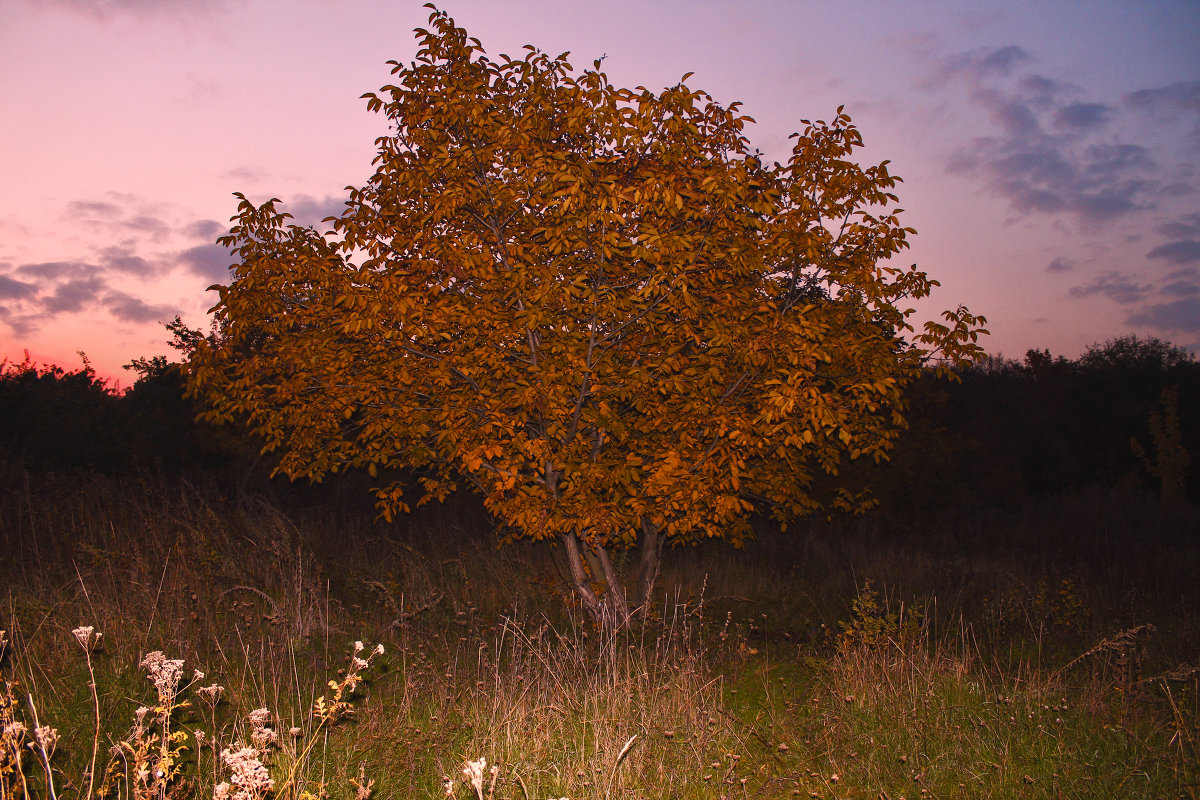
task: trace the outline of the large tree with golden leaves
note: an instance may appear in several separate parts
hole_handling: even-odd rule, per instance
[[[915,332],[906,303],[937,285],[924,272],[890,262],[907,244],[886,162],[865,169],[851,160],[862,138],[841,109],[831,122],[805,122],[788,163],[765,165],[744,137],[748,118],[681,83],[659,93],[611,86],[599,63],[582,73],[528,45],[522,57],[490,59],[479,43],[435,8],[414,63],[393,63],[394,84],[366,96],[370,110],[385,112],[394,132],[378,140],[375,174],[364,188],[350,190],[344,212],[327,233],[292,225],[273,200],[256,207],[243,197],[226,243],[238,261],[214,311],[220,335],[202,343],[190,363],[192,389],[210,402],[210,419],[246,422],[280,458],[281,473],[312,479],[347,469],[416,471],[428,499],[443,499],[461,484],[471,485],[510,535],[563,543],[575,590],[593,615],[618,626],[648,602],[664,544],[717,537],[740,542],[755,511],[785,521],[818,508],[813,482],[854,457],[884,458],[904,423],[902,390],[932,356],[952,363],[977,356],[981,320],[961,308]],[[377,496],[385,517],[405,510],[404,485],[382,485]],[[641,545],[634,576],[619,576],[611,552]],[[831,502],[848,505],[855,499],[844,491]]]

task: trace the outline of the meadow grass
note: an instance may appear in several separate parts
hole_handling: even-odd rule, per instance
[[[1196,797],[1199,792],[1200,649],[1194,568],[1200,547],[1194,512],[1129,495],[1113,503],[1096,494],[993,517],[955,518],[884,528],[881,520],[818,524],[786,537],[767,530],[738,553],[715,545],[669,553],[655,606],[645,623],[617,633],[596,629],[573,601],[552,550],[526,545],[497,547],[484,518],[465,501],[387,525],[372,523],[369,508],[238,499],[204,483],[40,477],[4,466],[0,513],[3,597],[0,718],[0,788],[7,797],[430,798],[871,798]]]

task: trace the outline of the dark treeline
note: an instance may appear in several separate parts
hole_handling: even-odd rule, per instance
[[[1191,352],[1154,338],[1127,336],[1094,346],[1074,361],[1039,350],[1029,351],[1022,362],[995,357],[960,373],[958,382],[928,378],[910,387],[910,425],[888,464],[856,465],[887,513],[918,513],[948,508],[1005,507],[1089,487],[1141,487],[1162,493],[1165,499],[1200,499],[1200,484],[1189,455],[1200,452],[1200,365]],[[76,371],[24,362],[0,364],[0,458],[23,466],[32,473],[80,471],[118,476],[150,469],[167,474],[202,473],[243,488],[251,484],[265,486],[271,463],[257,457],[257,445],[237,436],[236,431],[196,422],[196,404],[184,397],[182,374],[163,357],[135,360],[130,366],[140,377],[127,391],[115,392],[86,362]]]
[[[911,387],[910,425],[892,459],[873,482],[883,503],[894,510],[931,510],[936,507],[984,508],[1020,505],[1088,487],[1149,489],[1169,500],[1200,497],[1200,485],[1188,455],[1200,452],[1200,365],[1191,352],[1158,339],[1128,336],[1091,346],[1077,361],[1053,356],[1046,350],[1029,350],[1022,361],[994,357],[960,373],[958,381],[927,379]]]

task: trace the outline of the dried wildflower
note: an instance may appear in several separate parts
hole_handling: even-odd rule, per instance
[[[205,673],[197,669],[193,673],[192,681],[197,683],[201,681],[206,677]]]
[[[197,748],[202,748],[204,744],[206,737],[204,730],[196,729],[193,734],[197,744]]]
[[[380,655],[385,652],[384,645],[380,643],[376,645],[373,651],[373,655]]]
[[[225,689],[223,686],[215,684],[209,686],[201,687],[196,690],[196,694],[203,700],[211,706],[215,706],[219,701],[221,696]]]
[[[273,729],[266,727],[262,727],[253,730],[250,735],[251,740],[254,746],[261,750],[266,750],[277,741],[277,734]]]
[[[273,729],[267,726],[270,716],[268,709],[260,708],[251,712],[248,716],[252,729],[250,736],[253,745],[261,751],[265,751],[277,741],[277,734]]]
[[[462,771],[465,780],[471,783],[478,797],[482,800],[483,794],[483,787],[484,771],[487,766],[486,758],[481,758],[476,761],[467,761],[464,765]]]
[[[360,640],[354,641],[354,652],[357,653],[361,652],[364,648],[364,643]]]
[[[35,739],[38,745],[47,755],[51,754],[54,750],[59,737],[57,730],[47,725],[36,727],[34,733]]]
[[[258,751],[251,747],[242,747],[237,750],[230,748],[222,749],[221,756],[222,760],[231,773],[229,784],[218,785],[214,791],[214,800],[262,800],[274,787],[274,781],[260,760]]]
[[[161,651],[154,651],[146,655],[141,663],[142,667],[147,670],[149,677],[154,683],[160,698],[170,698],[174,696],[176,688],[182,676],[184,661],[180,659],[167,659]]]
[[[302,734],[302,729],[298,727],[294,726],[288,730],[289,735],[294,738],[299,738]]]
[[[102,637],[102,634],[96,632],[94,626],[81,626],[71,631],[85,652],[89,653],[95,649]]]
[[[454,795],[454,780],[449,777],[443,777],[443,787],[447,797]]]

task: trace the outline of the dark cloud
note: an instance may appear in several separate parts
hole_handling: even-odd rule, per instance
[[[55,280],[62,278],[81,278],[95,274],[101,269],[97,266],[83,262],[69,261],[60,261],[56,262],[40,262],[19,265],[14,271],[19,274],[36,279]]]
[[[1196,193],[1196,187],[1189,183],[1177,182],[1165,184],[1159,191],[1159,195],[1168,198],[1176,198]]]
[[[1159,259],[1172,264],[1182,264],[1200,261],[1200,241],[1194,240],[1183,240],[1171,242],[1156,247],[1147,253],[1147,258]]]
[[[1158,231],[1169,238],[1176,239],[1200,239],[1200,213],[1195,213],[1182,216],[1159,226]]]
[[[0,304],[0,319],[11,331],[14,336],[22,338],[34,333],[38,328],[38,324],[46,315],[24,313],[8,306]]]
[[[1127,213],[1154,206],[1149,196],[1153,188],[1152,182],[1136,176],[1153,166],[1142,147],[1130,146],[1089,147],[1084,153],[1072,153],[1051,137],[1037,135],[1026,138],[981,138],[949,164],[948,171],[978,174],[986,178],[993,191],[1008,199],[1012,208],[1019,213],[1071,213],[1088,222],[1102,222]]]
[[[1103,176],[1117,176],[1130,171],[1150,169],[1156,166],[1145,147],[1129,144],[1103,144],[1087,146],[1084,154],[1090,172]]]
[[[95,301],[105,287],[103,281],[97,277],[68,280],[56,286],[53,292],[42,301],[42,305],[46,311],[53,313],[64,312],[76,312]]]
[[[1060,273],[1071,272],[1075,267],[1077,262],[1063,257],[1058,257],[1049,262],[1045,268],[1047,272]]]
[[[197,13],[207,13],[224,8],[226,4],[225,0],[172,0],[168,3],[161,0],[27,0],[28,4],[40,8],[54,8],[100,20],[107,20],[122,16],[132,16],[142,18],[161,16],[193,15]]]
[[[227,248],[216,244],[198,246],[187,249],[178,255],[178,261],[184,265],[189,271],[213,283],[220,283],[229,280],[229,266],[234,261],[234,257]]]
[[[268,177],[268,173],[251,167],[244,166],[231,169],[222,175],[223,178],[238,182],[254,184],[263,181]]]
[[[1125,101],[1129,107],[1138,110],[1147,110],[1168,119],[1174,120],[1184,115],[1196,114],[1200,116],[1200,81],[1187,81],[1175,83],[1165,87],[1135,91],[1126,96]],[[1199,125],[1196,132],[1200,132]]]
[[[184,232],[190,238],[199,239],[212,242],[218,237],[228,232],[229,226],[213,220],[198,220],[185,227]]]
[[[1161,172],[1146,148],[1133,144],[1088,141],[1113,119],[1118,110],[1106,104],[1076,98],[1078,89],[1042,75],[1030,74],[1013,81],[1007,77],[1029,58],[1022,49],[1011,46],[962,54],[934,65],[935,78],[961,80],[973,105],[987,113],[996,133],[978,138],[950,157],[946,171],[978,175],[1019,214],[1069,214],[1094,225],[1153,207],[1164,183]]]
[[[1034,111],[1024,99],[993,90],[978,90],[971,95],[975,102],[988,110],[990,118],[1008,135],[1022,137],[1040,134],[1040,126]]]
[[[1110,272],[1093,280],[1090,284],[1072,287],[1068,291],[1069,296],[1080,299],[1097,295],[1101,295],[1110,299],[1119,304],[1125,305],[1140,302],[1145,299],[1151,287],[1137,283],[1128,276],[1115,272]]]
[[[140,299],[119,291],[110,291],[102,300],[101,305],[121,321],[132,323],[140,323],[159,322],[170,319],[178,311],[167,306],[161,305],[149,305]]]
[[[1058,104],[1062,97],[1074,94],[1078,91],[1075,87],[1052,79],[1042,75],[1030,74],[1019,79],[1018,86],[1023,96],[1032,104],[1040,108]]]
[[[330,226],[322,220],[328,217],[340,217],[345,207],[344,199],[327,195],[319,199],[305,194],[301,194],[292,199],[286,206],[287,212],[292,214],[294,224],[324,230]]]
[[[141,277],[152,276],[160,270],[145,259],[119,246],[111,246],[102,249],[99,254],[101,263],[105,267],[112,270]]]
[[[1113,109],[1109,106],[1099,103],[1078,102],[1059,107],[1054,114],[1054,123],[1057,128],[1078,130],[1099,128],[1108,122],[1113,113]]]
[[[120,224],[136,231],[149,234],[155,238],[160,238],[166,235],[170,230],[170,226],[163,220],[157,217],[145,214],[140,214],[136,216],[120,221]]]
[[[988,47],[954,55],[942,60],[938,65],[937,75],[944,79],[956,77],[965,77],[970,80],[978,81],[993,76],[1008,76],[1016,66],[1029,60],[1029,54],[1018,46],[1009,45],[997,48]]]
[[[1200,293],[1200,285],[1195,281],[1180,280],[1178,281],[1173,281],[1162,286],[1161,291],[1165,294],[1175,296],[1190,296]]]
[[[37,291],[36,285],[18,280],[5,275],[0,275],[0,298],[5,299],[21,299],[34,296]]]
[[[123,209],[112,203],[100,201],[70,201],[67,205],[68,212],[73,215],[112,218],[121,215]]]
[[[1169,330],[1186,331],[1200,331],[1200,298],[1190,297],[1166,303],[1153,304],[1141,309],[1126,318],[1127,325],[1144,326]]]

